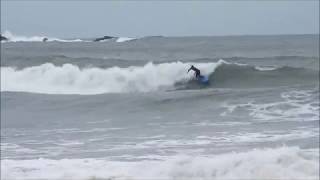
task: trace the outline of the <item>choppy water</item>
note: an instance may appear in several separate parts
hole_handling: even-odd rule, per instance
[[[185,37],[149,37],[121,42],[114,41],[96,42],[79,41],[75,42],[6,42],[1,44],[1,179],[164,179],[319,179],[319,35],[290,35],[284,36]],[[199,84],[187,70],[192,64],[199,68],[203,74],[209,77],[210,85]]]

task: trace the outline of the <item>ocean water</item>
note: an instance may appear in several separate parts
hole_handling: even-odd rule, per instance
[[[87,40],[63,40],[55,37],[46,42],[40,42],[42,37],[16,37],[9,34],[12,40],[1,44],[1,179],[8,180],[20,179],[75,180],[105,179],[110,180],[147,180],[151,179],[172,180],[289,179],[319,180],[319,35],[240,36],[210,37],[165,37],[121,38],[100,42],[91,42]],[[202,74],[209,77],[209,85],[201,84],[194,79],[192,72],[186,73],[191,64],[198,67]]]

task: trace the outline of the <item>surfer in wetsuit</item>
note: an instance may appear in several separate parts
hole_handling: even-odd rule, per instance
[[[196,79],[197,78],[200,76],[200,70],[196,68],[192,65],[191,66],[188,70],[188,73],[191,69],[192,70],[195,72]]]

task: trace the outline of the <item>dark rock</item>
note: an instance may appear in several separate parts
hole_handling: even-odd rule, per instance
[[[42,41],[44,42],[48,41],[48,38],[45,37],[45,39],[44,37]]]
[[[93,41],[98,42],[104,40],[106,40],[115,38],[117,37],[109,36],[102,36],[104,37],[94,39]]]
[[[0,34],[1,38],[1,41],[8,41],[9,39],[1,35]]]

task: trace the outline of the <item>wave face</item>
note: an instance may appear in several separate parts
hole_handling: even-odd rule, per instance
[[[157,64],[149,63],[143,66],[133,66],[125,68],[113,67],[104,69],[100,68],[86,68],[82,69],[77,66],[70,64],[65,64],[61,66],[56,66],[50,63],[40,65],[17,70],[11,67],[1,67],[1,91],[16,91],[52,94],[93,94],[112,93],[135,92],[147,92],[161,90],[169,90],[207,88],[239,88],[262,87],[282,86],[317,82],[318,75],[318,71],[301,68],[285,67],[257,67],[239,64],[232,64],[221,60],[214,63],[187,63],[177,62]],[[193,72],[187,73],[187,69],[193,64],[200,69],[202,74],[208,76],[210,84],[205,86],[193,80]]]
[[[318,82],[318,75],[319,71],[302,68],[289,67],[285,66],[281,67],[272,67],[268,66],[264,67],[244,65],[238,64],[224,64],[218,68],[210,77],[215,87],[225,87],[229,88],[240,87],[246,88],[255,87],[285,86],[289,85],[302,84],[309,82]]]
[[[61,39],[52,37],[42,36],[32,36],[30,37],[18,35],[14,34],[9,31],[5,31],[3,34],[7,39],[8,37],[9,42],[44,42],[42,41],[46,38],[47,40],[45,41],[51,42],[55,41],[62,42],[83,42],[83,40],[79,39],[75,39],[71,40]]]
[[[296,147],[283,147],[272,149],[258,149],[247,152],[233,153],[229,153],[207,157],[179,156],[165,160],[157,161],[121,162],[117,162],[105,160],[89,159],[68,159],[54,160],[48,159],[26,160],[4,160],[1,164],[1,169],[5,178],[10,179],[98,179],[126,179],[130,180],[153,179],[164,179],[168,180],[175,179],[209,179],[213,180],[224,179],[317,179],[319,172],[319,158],[317,150],[309,152]]]

